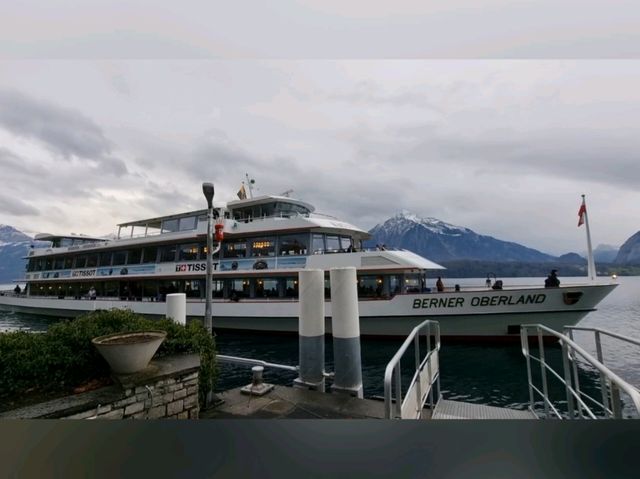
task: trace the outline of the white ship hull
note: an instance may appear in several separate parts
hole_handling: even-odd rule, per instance
[[[434,319],[440,322],[442,336],[474,339],[499,339],[518,338],[520,324],[538,323],[559,331],[566,325],[574,325],[587,314],[595,309],[596,305],[615,288],[616,284],[596,284],[554,288],[527,288],[496,290],[469,290],[454,292],[397,295],[390,299],[360,300],[359,305],[361,335],[369,336],[406,337],[413,327],[426,319]],[[226,300],[213,300],[214,329],[224,329],[297,333],[299,304],[296,300],[254,300],[244,299],[237,302]],[[0,297],[0,308],[28,313],[61,317],[71,317],[99,309],[126,308],[146,316],[164,317],[166,313],[165,302],[143,301],[54,299],[45,297],[25,297],[8,295]],[[202,300],[189,300],[187,304],[187,315],[190,319],[203,317],[205,306]],[[328,299],[325,306],[327,333],[331,332],[331,303]]]

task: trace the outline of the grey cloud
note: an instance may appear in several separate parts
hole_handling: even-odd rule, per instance
[[[443,109],[430,99],[429,90],[420,91],[415,89],[400,89],[390,92],[384,92],[374,83],[367,81],[363,81],[348,90],[341,92],[331,93],[327,95],[327,99],[337,101],[369,106],[376,105],[386,105],[399,107],[406,106],[427,109],[439,114],[443,113]],[[449,88],[450,91],[455,90],[455,86]]]
[[[241,174],[246,171],[260,169],[264,169],[264,164],[239,148],[229,144],[207,140],[196,147],[187,163],[188,167],[188,173],[193,177],[199,179],[214,177],[220,174],[224,176],[230,176],[236,174]]]
[[[524,133],[507,128],[489,128],[472,137],[462,132],[458,135],[444,133],[431,123],[399,128],[389,128],[382,133],[363,127],[353,129],[346,136],[354,148],[356,157],[380,169],[391,165],[409,167],[417,165],[436,167],[442,164],[457,164],[466,171],[476,174],[493,174],[497,171],[513,175],[529,174],[585,180],[636,190],[640,180],[640,137],[633,131],[620,128],[613,130],[590,128],[532,128]]]
[[[32,174],[31,170],[25,166],[24,159],[22,158],[12,151],[4,147],[0,147],[0,168],[5,179],[10,173]]]
[[[37,140],[51,151],[68,160],[74,157],[98,162],[104,165],[108,171],[116,175],[121,175],[127,172],[126,167],[122,161],[112,157],[112,144],[105,136],[101,128],[90,119],[78,112],[70,109],[60,107],[27,96],[15,90],[0,90],[0,127],[4,127],[8,131],[18,136]]]
[[[35,216],[39,215],[39,211],[35,208],[27,203],[18,198],[12,197],[7,196],[0,194],[0,209],[3,213],[15,216]]]
[[[640,139],[632,132],[617,131],[613,132],[589,129],[550,129],[528,132],[526,136],[512,131],[502,131],[490,133],[479,139],[467,139],[463,138],[432,140],[438,153],[447,160],[471,166],[475,165],[489,167],[493,171],[498,169],[515,174],[530,173],[591,181],[626,187],[635,190],[640,182]],[[422,148],[433,149],[433,145],[422,145],[416,148],[415,153],[419,154]]]

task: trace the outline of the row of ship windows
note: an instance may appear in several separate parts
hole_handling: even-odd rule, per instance
[[[54,283],[33,283],[29,285],[29,294],[33,296],[53,296],[61,298],[78,298],[88,297],[91,288],[95,289],[96,297],[115,298],[131,300],[163,301],[168,293],[185,293],[188,298],[205,298],[205,279],[194,280],[133,280],[94,282]],[[255,298],[298,298],[298,281],[296,277],[270,278],[233,278],[212,281],[213,297],[230,299]],[[420,275],[370,275],[358,277],[358,296],[362,298],[388,298],[400,293],[420,292],[420,283],[424,284]],[[330,287],[329,280],[325,279],[325,297],[330,298]]]
[[[294,204],[279,202],[234,209],[232,212],[225,212],[225,218],[232,217],[237,220],[241,220],[265,217],[278,216],[289,216],[297,214],[305,215],[311,213],[308,209],[302,206]],[[207,216],[187,216],[187,217],[168,219],[162,220],[161,229],[162,233],[193,230],[197,228],[198,222],[207,220]],[[218,218],[220,214],[219,209],[214,209],[214,217]]]
[[[27,272],[108,266],[112,266],[201,260],[206,259],[207,250],[205,243],[190,243],[186,244],[173,244],[161,246],[153,246],[88,254],[51,256],[40,258],[30,258],[27,267]],[[331,253],[354,250],[354,242],[351,237],[345,236],[315,234],[306,234],[271,236],[223,242],[222,253],[222,258],[269,257],[295,255],[308,255],[310,244],[313,254]],[[219,253],[216,258],[220,257]]]

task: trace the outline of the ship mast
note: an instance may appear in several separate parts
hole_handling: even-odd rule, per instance
[[[245,175],[247,185],[249,189],[249,198],[252,199],[253,197],[253,185],[255,184],[255,180],[253,178],[249,178],[249,176],[247,172]]]

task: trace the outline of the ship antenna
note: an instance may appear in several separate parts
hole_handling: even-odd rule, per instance
[[[249,176],[247,172],[245,175],[247,184],[249,189],[249,195],[251,200],[253,197],[253,185],[255,184],[255,180],[253,178],[249,178]]]

